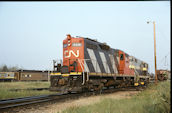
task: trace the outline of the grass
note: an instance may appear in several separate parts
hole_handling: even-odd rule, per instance
[[[19,97],[35,96],[41,95],[52,94],[56,92],[51,92],[47,90],[38,91],[36,90],[28,90],[26,89],[35,88],[49,88],[50,84],[50,82],[41,82],[37,81],[39,82],[0,82],[0,99],[18,98]],[[22,90],[16,91],[12,91],[15,89],[24,89]]]
[[[71,107],[63,111],[63,113],[170,113],[170,104],[171,106],[170,99],[171,98],[170,95],[171,91],[170,90],[170,82],[168,81],[164,82],[159,82],[157,86],[152,84],[153,85],[149,85],[147,89],[138,94],[127,99],[125,98],[121,99],[103,98],[102,97],[101,101],[95,104],[87,105],[88,106]]]

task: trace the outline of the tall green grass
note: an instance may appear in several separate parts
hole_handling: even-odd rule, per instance
[[[63,111],[63,113],[170,113],[170,104],[171,106],[170,99],[171,98],[170,95],[171,91],[170,90],[170,82],[168,81],[164,82],[157,83],[159,84],[157,85],[149,85],[147,89],[128,99],[118,99],[106,98],[102,98],[100,102],[95,104],[84,106],[75,107],[71,107]]]
[[[35,96],[41,95],[52,94],[56,92],[51,92],[47,90],[38,91],[36,90],[28,90],[26,89],[35,88],[49,88],[50,84],[50,82],[41,82],[37,81],[39,82],[0,82],[0,99],[16,98],[20,97]],[[22,89],[24,90],[15,91],[13,90],[16,89]]]

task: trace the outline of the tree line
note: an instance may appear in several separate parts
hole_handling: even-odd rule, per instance
[[[0,68],[0,72],[7,72],[16,71],[20,69],[18,66],[14,66],[10,67],[6,65],[1,65]]]

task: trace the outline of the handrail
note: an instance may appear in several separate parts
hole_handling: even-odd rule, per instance
[[[86,81],[89,81],[88,69],[85,71],[85,66],[83,62],[81,61],[84,60],[82,61],[86,62],[86,60],[90,60],[92,59],[78,59],[79,62],[82,70],[83,72],[83,80],[82,85],[86,84],[85,83],[85,72],[87,73],[87,80]],[[84,69],[83,67],[84,65]]]
[[[84,70],[81,64],[80,59],[77,60],[79,61],[83,74],[82,72],[83,76],[83,80],[82,85],[86,84],[85,83],[85,78],[84,74],[85,68]]]

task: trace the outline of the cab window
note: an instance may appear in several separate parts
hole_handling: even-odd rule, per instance
[[[120,54],[120,60],[123,60],[123,54]]]

